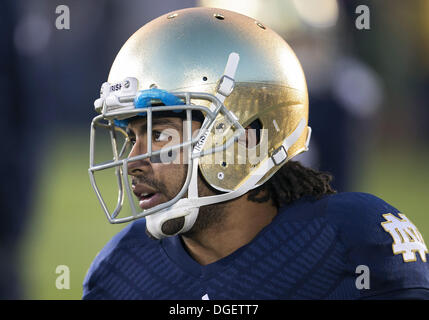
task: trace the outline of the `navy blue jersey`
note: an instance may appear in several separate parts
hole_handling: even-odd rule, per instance
[[[156,240],[149,239],[145,232],[145,219],[138,220],[129,225],[114,237],[97,256],[90,268],[84,282],[83,299],[256,299],[352,299],[375,298],[391,299],[395,298],[412,299],[429,298],[429,265],[426,261],[427,249],[421,235],[411,221],[392,206],[373,195],[362,193],[341,193],[327,196],[319,200],[302,199],[282,208],[271,223],[267,226],[249,243],[226,257],[206,266],[200,265],[187,253],[179,236]]]

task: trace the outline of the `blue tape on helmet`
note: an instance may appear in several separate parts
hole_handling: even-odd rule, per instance
[[[157,99],[161,101],[165,106],[180,105],[184,105],[184,102],[179,98],[173,94],[165,90],[154,88],[150,89],[144,90],[140,90],[138,96],[134,99],[134,103],[135,107],[143,109],[151,106],[151,102],[153,99]],[[129,120],[125,119],[126,120],[114,120],[114,125],[121,127],[127,127]],[[146,116],[146,112],[138,113],[138,116]],[[180,113],[184,110],[171,110],[176,113]]]
[[[176,105],[182,105],[184,104],[182,100],[171,93],[165,90],[155,88],[139,91],[139,95],[134,99],[134,104],[136,108],[146,108],[151,105],[151,99],[157,99],[161,100],[163,104],[167,106]],[[181,112],[181,110],[174,110],[177,112]]]

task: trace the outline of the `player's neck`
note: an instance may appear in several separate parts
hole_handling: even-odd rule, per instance
[[[191,236],[182,236],[183,243],[187,251],[196,261],[202,265],[206,265],[214,262],[227,256],[248,243],[266,226],[271,223],[277,213],[277,209],[271,202],[261,203],[257,203],[248,201],[246,196],[233,200],[225,210],[227,211],[222,222],[214,225],[206,229]]]

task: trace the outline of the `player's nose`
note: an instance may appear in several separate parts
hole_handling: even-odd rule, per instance
[[[128,175],[136,176],[144,173],[149,169],[150,163],[150,159],[148,158],[128,162]],[[132,148],[128,156],[128,158],[129,158],[145,154],[147,151],[146,143],[140,139],[137,138],[137,139]]]

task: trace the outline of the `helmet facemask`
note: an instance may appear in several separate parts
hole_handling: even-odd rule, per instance
[[[234,53],[230,55],[224,77],[220,80],[219,90],[216,96],[207,93],[185,92],[172,94],[163,90],[151,89],[137,92],[138,82],[136,78],[126,78],[121,83],[115,84],[103,83],[101,97],[94,102],[95,108],[100,114],[94,118],[91,125],[90,146],[90,166],[89,171],[91,183],[103,209],[110,223],[123,223],[147,216],[147,226],[150,233],[157,238],[166,236],[161,230],[162,226],[165,221],[185,216],[185,223],[180,232],[184,232],[190,229],[195,221],[198,213],[199,203],[197,182],[199,158],[226,149],[244,134],[244,130],[233,113],[228,110],[223,103],[224,98],[223,94],[231,94],[234,84],[233,78],[238,62],[238,55]],[[184,157],[187,167],[187,172],[185,181],[179,192],[171,199],[166,202],[144,210],[138,210],[128,175],[129,164],[146,159],[164,162],[171,162],[171,154],[180,150],[184,151]],[[152,150],[152,123],[154,116],[171,113],[186,113],[186,121],[183,121],[184,126],[182,142],[157,150]],[[147,149],[146,153],[131,157],[127,157],[131,142],[125,130],[127,122],[135,117],[145,117],[147,125]],[[117,201],[113,210],[109,210],[97,184],[95,177],[95,172],[113,168],[118,187]],[[108,131],[114,160],[103,163],[95,163],[96,129],[104,129]],[[208,135],[212,130],[216,119],[223,119],[224,123],[228,123],[232,133],[221,146],[205,149],[204,145]],[[198,131],[192,133],[192,114],[204,114],[204,120]],[[131,215],[124,217],[118,217],[123,208],[125,195],[128,199]],[[209,102],[209,107],[201,105],[201,101]],[[159,100],[164,104],[159,106]],[[184,198],[186,191],[188,195]]]

